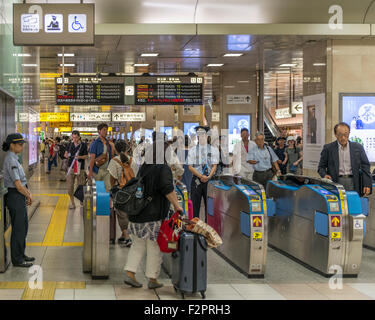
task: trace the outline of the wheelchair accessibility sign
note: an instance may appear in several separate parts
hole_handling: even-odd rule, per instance
[[[83,33],[87,32],[87,19],[86,14],[69,14],[68,17],[68,31],[71,33]]]

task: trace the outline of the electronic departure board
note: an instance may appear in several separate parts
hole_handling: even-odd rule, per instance
[[[123,79],[118,77],[105,77],[101,78],[81,77],[67,77],[62,91],[62,78],[56,78],[56,104],[59,105],[124,105],[124,86]]]
[[[135,89],[135,104],[138,105],[203,105],[202,92],[202,86],[203,78],[193,77],[141,77],[136,78]]]

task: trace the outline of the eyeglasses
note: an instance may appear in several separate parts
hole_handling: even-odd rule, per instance
[[[340,138],[343,137],[347,137],[348,138],[349,137],[349,133],[345,133],[343,134],[339,133],[335,134],[338,135],[336,136]]]

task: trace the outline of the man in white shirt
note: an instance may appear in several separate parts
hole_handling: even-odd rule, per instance
[[[241,141],[235,144],[233,152],[233,173],[242,177],[249,180],[252,180],[253,176],[254,169],[252,164],[248,163],[246,160],[248,152],[257,145],[252,141],[249,140],[249,132],[247,128],[243,128],[241,131]]]

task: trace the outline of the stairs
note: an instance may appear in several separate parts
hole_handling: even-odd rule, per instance
[[[269,144],[267,145],[272,146],[274,140],[274,136],[270,130],[269,130],[268,126],[265,121],[264,123],[264,127],[265,141]]]

